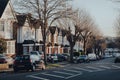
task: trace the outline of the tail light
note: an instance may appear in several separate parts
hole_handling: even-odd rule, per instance
[[[31,58],[30,60],[31,64],[33,62]]]
[[[13,63],[16,64],[16,63],[15,59]]]

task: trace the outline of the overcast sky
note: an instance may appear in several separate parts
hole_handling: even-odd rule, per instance
[[[96,25],[97,23],[99,28],[105,36],[115,36],[114,24],[117,16],[118,16],[118,10],[117,10],[120,4],[119,2],[119,4],[114,2],[112,2],[109,0],[73,0],[73,2],[71,3],[74,7],[78,8],[82,8],[87,10],[87,13],[88,11],[96,23]]]

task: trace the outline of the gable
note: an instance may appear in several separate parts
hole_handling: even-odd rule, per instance
[[[12,20],[15,19],[14,13],[13,13],[13,9],[11,4],[10,1],[8,0],[9,2],[6,4],[6,6],[1,16],[1,19],[7,19],[7,20],[11,20],[12,19]],[[3,0],[4,1],[4,0]],[[6,0],[5,1],[6,1]]]
[[[0,19],[1,17],[2,16],[5,9],[9,1],[10,0],[0,0]]]
[[[19,26],[24,26],[24,25],[26,21],[26,15],[16,15],[16,16],[18,23]]]

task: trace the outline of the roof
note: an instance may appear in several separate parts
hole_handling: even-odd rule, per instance
[[[23,26],[26,20],[26,15],[16,15],[18,21],[18,25],[21,26]]]
[[[0,19],[2,15],[9,1],[10,0],[0,0]]]

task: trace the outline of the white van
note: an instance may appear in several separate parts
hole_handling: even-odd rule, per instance
[[[97,60],[97,57],[95,53],[89,53],[88,56],[89,60]]]

